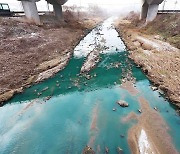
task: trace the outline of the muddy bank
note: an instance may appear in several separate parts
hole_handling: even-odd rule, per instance
[[[141,111],[140,115],[133,112],[129,113],[127,116],[122,118],[122,122],[127,122],[131,120],[135,120],[138,122],[129,130],[128,135],[128,142],[130,146],[132,153],[136,154],[153,153],[160,153],[167,154],[171,153],[175,154],[178,153],[172,143],[171,137],[168,132],[169,129],[167,125],[163,119],[160,115],[159,112],[149,106],[149,103],[142,96],[138,96],[138,100],[140,105]],[[137,89],[128,83],[129,86],[125,88],[127,89],[129,93],[133,95],[132,91],[136,91],[138,93]]]
[[[28,87],[35,83],[37,83],[48,78],[52,76],[56,73],[64,68],[67,64],[72,54],[74,48],[87,33],[99,23],[104,19],[95,17],[93,18],[78,20],[77,22],[69,20],[62,24],[52,23],[54,21],[48,22],[44,22],[44,24],[39,26],[27,23],[23,23],[13,19],[3,18],[0,19],[0,26],[1,24],[0,33],[1,31],[0,40],[1,45],[0,50],[0,103],[1,106],[16,93],[22,92],[25,87]],[[74,24],[70,23],[73,22]]]
[[[143,97],[139,97],[139,102],[141,106],[142,112],[142,113],[138,118],[138,123],[129,130],[128,137],[128,141],[130,146],[133,153],[142,154],[147,152],[154,153],[160,153],[167,154],[171,153],[175,154],[178,153],[172,143],[171,137],[168,133],[168,127],[158,112],[151,108],[148,103]]]
[[[145,34],[140,31],[140,28],[133,28],[129,25],[131,25],[131,21],[125,20],[119,20],[116,24],[116,28],[126,44],[129,50],[129,57],[140,67],[141,67],[144,72],[152,82],[162,94],[165,94],[165,98],[168,99],[180,109],[180,69],[179,71],[180,65],[180,54],[179,49],[174,47],[168,43],[161,40],[159,35],[149,35]]]

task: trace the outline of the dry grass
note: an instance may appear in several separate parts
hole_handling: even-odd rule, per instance
[[[128,25],[129,28],[133,28],[142,33],[144,33],[148,35],[159,35],[163,38],[161,39],[170,43],[175,46],[175,47],[180,48],[180,15],[179,13],[171,14],[159,14],[154,21],[151,22],[146,25],[145,26],[144,21],[139,21],[139,14],[134,12],[130,12],[127,17],[124,18],[132,23]]]

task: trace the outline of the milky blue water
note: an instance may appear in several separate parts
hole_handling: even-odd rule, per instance
[[[125,154],[130,153],[127,137],[128,129],[134,125],[136,121],[123,122],[122,118],[132,112],[139,114],[137,111],[140,107],[138,101],[138,96],[143,96],[150,104],[152,108],[156,106],[160,110],[160,114],[170,127],[169,133],[176,148],[180,151],[180,124],[180,117],[177,116],[173,106],[169,104],[169,102],[164,100],[157,91],[152,91],[150,87],[150,82],[146,77],[128,58],[127,52],[123,43],[119,38],[117,33],[109,22],[110,21],[106,21],[90,33],[88,37],[94,37],[96,43],[104,37],[106,41],[104,45],[101,41],[101,45],[109,46],[108,39],[111,34],[112,46],[100,55],[101,59],[96,68],[90,71],[91,79],[88,80],[85,76],[79,75],[81,67],[88,53],[80,54],[86,49],[82,43],[90,44],[92,39],[85,38],[79,45],[83,48],[77,47],[74,55],[65,69],[56,74],[55,76],[39,84],[33,86],[25,90],[22,94],[18,94],[4,106],[0,108],[0,154],[7,154],[11,153],[16,154],[63,154],[67,153],[72,154],[80,154],[86,145],[90,145],[96,153],[104,153],[107,146],[112,154],[117,153],[117,147],[121,147]],[[133,96],[126,90],[120,87],[122,79],[130,73],[136,80],[135,85],[139,92],[137,96]],[[129,108],[122,108],[117,105],[116,100],[123,100],[129,103]],[[122,63],[118,68],[113,67],[116,62]],[[105,36],[98,34],[96,32],[105,33]],[[115,107],[116,111],[112,111]],[[107,32],[108,27],[110,31]],[[40,95],[37,93],[43,93]]]

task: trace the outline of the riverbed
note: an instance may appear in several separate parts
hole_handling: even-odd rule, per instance
[[[164,99],[163,95],[157,91],[152,91],[151,84],[147,78],[142,72],[128,57],[128,53],[126,47],[115,29],[113,25],[113,20],[110,18],[94,29],[86,36],[74,50],[74,54],[66,68],[58,73],[53,77],[42,82],[27,89],[21,94],[16,95],[0,109],[0,153],[4,154],[15,153],[43,154],[56,153],[62,153],[77,154],[82,153],[83,149],[88,145],[97,153],[105,153],[105,149],[109,148],[109,153],[117,153],[117,147],[121,148],[125,154],[131,153],[129,140],[131,134],[130,131],[134,126],[138,124],[143,114],[143,110],[142,104],[139,99],[143,98],[150,107],[147,111],[157,109],[156,114],[167,126],[167,130],[164,131],[169,143],[162,143],[172,147],[176,152],[180,152],[180,133],[178,132],[180,127],[180,118],[176,113],[174,107],[168,101]],[[139,141],[139,150],[140,152],[148,148],[148,145],[152,145],[151,151],[155,150],[152,144],[153,140],[146,130],[140,130]],[[85,73],[81,73],[81,69],[87,58],[93,50],[96,50],[100,60],[94,63],[94,67]],[[119,100],[127,102],[130,106],[126,108],[120,107],[117,103]],[[142,140],[146,140],[147,144],[143,145]],[[128,116],[133,114],[132,118]],[[164,130],[164,128],[158,127],[160,129]],[[138,112],[142,110],[142,113]]]

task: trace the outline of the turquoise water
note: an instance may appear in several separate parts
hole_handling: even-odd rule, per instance
[[[156,91],[152,91],[150,87],[150,83],[146,77],[128,58],[127,52],[123,43],[108,20],[104,23],[92,31],[80,44],[81,48],[79,46],[75,49],[75,53],[66,68],[58,73],[52,78],[26,89],[22,94],[18,94],[4,106],[0,108],[0,154],[7,154],[11,153],[20,154],[51,154],[58,153],[80,154],[85,146],[89,145],[98,153],[104,153],[107,146],[112,154],[117,153],[117,147],[121,147],[126,154],[130,153],[127,138],[128,129],[134,125],[137,121],[131,121],[127,123],[122,122],[122,118],[132,112],[138,113],[137,111],[140,107],[138,101],[138,96],[133,96],[126,90],[120,87],[123,78],[130,73],[136,80],[135,85],[141,95],[150,103],[151,107],[158,107],[161,115],[170,127],[169,133],[172,137],[173,143],[180,152],[180,133],[178,133],[180,126],[180,117],[176,116],[174,108]],[[89,80],[85,77],[79,74],[82,65],[88,53],[82,54],[78,54],[84,51],[88,43],[90,44],[92,40],[91,37],[95,38],[96,43],[104,37],[106,41],[104,46],[109,46],[108,36],[111,35],[111,42],[114,44],[107,51],[101,53],[101,60],[96,67],[90,72],[91,78]],[[116,104],[116,100],[124,100],[129,103],[129,107],[125,109],[120,107]],[[119,61],[121,64],[118,69],[112,66]],[[97,31],[103,34],[99,36]],[[116,107],[116,111],[112,110]],[[113,37],[116,38],[113,42]],[[83,41],[86,45],[83,46]],[[43,93],[40,95],[37,93]]]

